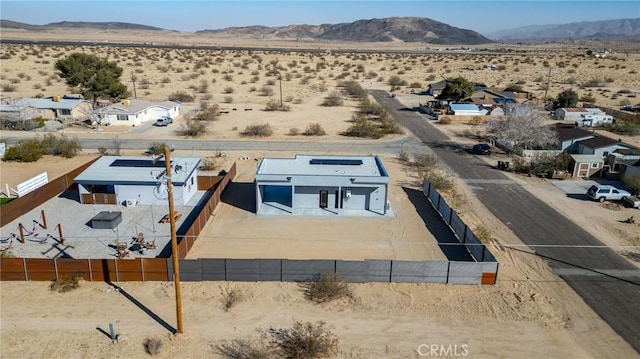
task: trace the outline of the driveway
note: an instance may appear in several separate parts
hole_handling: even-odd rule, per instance
[[[489,211],[504,223],[525,243],[531,245],[550,245],[535,247],[536,255],[544,258],[557,275],[561,277],[585,302],[637,351],[640,352],[640,332],[638,328],[640,320],[640,270],[609,248],[604,247],[599,240],[527,191],[502,173],[492,168],[475,156],[467,154],[463,151],[455,151],[456,144],[422,116],[412,111],[402,110],[405,106],[385,91],[375,90],[370,92],[381,105],[403,125],[429,146],[442,162],[453,172],[473,188],[478,199],[483,202]]]

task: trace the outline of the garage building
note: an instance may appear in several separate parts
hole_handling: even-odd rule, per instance
[[[258,166],[255,178],[256,202],[256,214],[261,215],[277,214],[308,215],[369,216],[393,215],[387,199],[389,176],[379,156],[329,156],[297,155],[293,158],[263,158]]]

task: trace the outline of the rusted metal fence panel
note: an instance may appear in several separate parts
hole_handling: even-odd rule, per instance
[[[18,258],[2,257],[0,260],[0,280],[5,281],[21,281],[28,280],[27,274],[25,270],[24,258]]]

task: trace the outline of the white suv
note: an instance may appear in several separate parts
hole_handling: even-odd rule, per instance
[[[594,185],[589,188],[587,192],[587,196],[595,200],[602,202],[606,200],[624,200],[632,195],[629,192],[622,190],[610,185]]]

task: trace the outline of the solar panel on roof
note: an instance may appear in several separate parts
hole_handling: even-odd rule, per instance
[[[148,168],[162,168],[166,167],[166,161],[156,161],[155,163],[151,160],[129,159],[116,159],[108,166],[113,167],[125,167]]]
[[[354,166],[361,165],[363,164],[362,160],[356,159],[311,159],[309,162],[310,165],[343,165]]]

